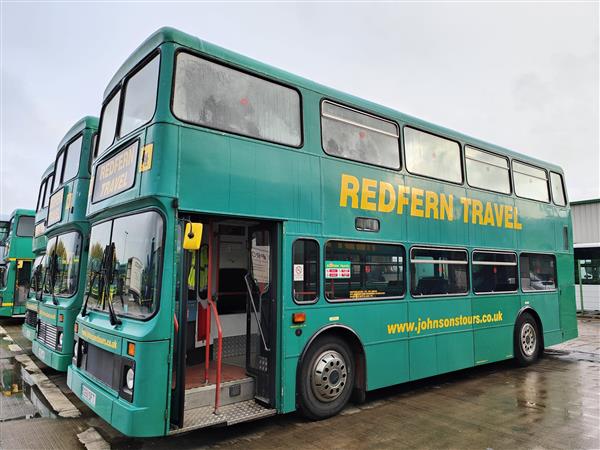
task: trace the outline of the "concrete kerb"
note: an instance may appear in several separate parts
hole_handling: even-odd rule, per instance
[[[31,358],[25,354],[15,355],[16,360],[21,363],[31,383],[36,385],[39,389],[57,415],[64,418],[73,418],[78,417],[82,414],[78,409],[62,392],[39,368]]]

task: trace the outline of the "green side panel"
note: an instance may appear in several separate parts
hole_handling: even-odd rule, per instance
[[[573,254],[557,254],[557,263],[559,286],[560,293],[559,304],[560,324],[564,334],[564,340],[572,339],[578,336],[576,310],[576,305],[575,290],[573,268],[574,267]]]
[[[498,327],[478,329],[474,331],[475,353],[475,364],[483,364],[513,357],[513,333],[514,327]]]
[[[474,342],[475,364],[480,364],[497,361],[513,357],[513,343],[514,325],[521,306],[520,294],[516,293],[503,295],[473,295],[472,300],[472,306],[474,317],[482,317],[488,314],[492,314],[493,322],[481,323],[474,323]],[[497,321],[494,315],[501,313],[501,320]]]
[[[435,375],[439,373],[437,367],[437,355],[436,336],[430,336],[411,339],[409,342],[410,366],[410,379],[414,380]]]
[[[370,345],[365,348],[367,364],[367,390],[371,390],[404,382],[409,380],[409,347],[408,340],[406,339],[385,344],[381,343]]]
[[[544,333],[555,331],[560,329],[560,322],[558,304],[558,292],[551,292],[549,293],[535,293],[533,294],[525,293],[521,295],[522,302],[522,306],[529,306],[533,308],[540,317]]]
[[[465,332],[455,332],[444,335],[440,335],[436,336],[437,358],[437,367],[439,373],[447,372],[473,366],[474,364],[473,341],[473,336],[471,331]]]
[[[555,330],[557,331],[553,331],[544,333],[544,346],[547,347],[558,344],[562,342],[563,342],[563,332],[560,330]]]

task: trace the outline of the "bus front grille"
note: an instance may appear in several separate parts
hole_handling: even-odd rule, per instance
[[[44,322],[40,321],[38,325],[37,339],[42,342],[49,347],[53,349],[57,349],[57,341],[58,331],[57,327]]]
[[[106,385],[116,390],[119,388],[117,380],[115,377],[115,366],[119,364],[119,358],[114,354],[87,342],[87,349],[82,366],[92,376]]]
[[[25,314],[25,323],[29,326],[33,327],[37,327],[37,311],[27,310]]]

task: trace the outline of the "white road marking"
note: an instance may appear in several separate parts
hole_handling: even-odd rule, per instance
[[[52,409],[61,417],[68,418],[79,417],[81,413],[52,381],[44,374],[30,357],[24,353],[20,355],[15,355],[15,359],[22,364],[29,381],[33,384],[37,385],[41,392],[49,403]]]
[[[11,352],[17,352],[22,351],[22,349],[19,345],[15,344],[9,344],[8,347]]]

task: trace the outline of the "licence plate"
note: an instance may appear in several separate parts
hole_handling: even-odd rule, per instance
[[[96,399],[96,394],[84,385],[82,387],[82,396],[90,405],[95,407]]]

